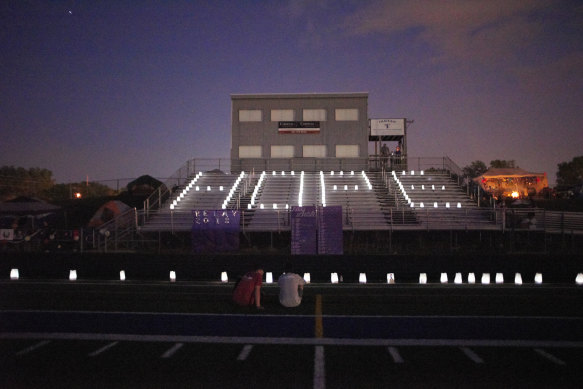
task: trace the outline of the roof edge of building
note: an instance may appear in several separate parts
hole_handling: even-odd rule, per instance
[[[368,92],[331,92],[329,93],[316,92],[312,93],[267,93],[245,94],[239,94],[235,93],[230,95],[232,100],[239,99],[250,99],[248,98],[257,99],[280,98],[315,98],[338,97],[340,98],[345,97],[368,97]]]

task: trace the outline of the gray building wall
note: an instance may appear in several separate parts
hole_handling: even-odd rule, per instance
[[[231,94],[232,111],[231,148],[232,171],[256,169],[271,170],[302,170],[341,169],[348,170],[353,165],[355,170],[365,166],[368,155],[368,93],[317,93],[313,94]],[[299,133],[285,134],[278,131],[278,121],[271,121],[271,109],[290,109],[294,111],[293,121],[308,121],[303,116],[303,109],[324,109],[326,113],[326,120],[320,121],[320,133]],[[294,158],[271,158],[271,145],[294,145]],[[303,154],[303,145],[326,145],[326,158],[306,158]],[[336,145],[358,145],[358,158],[336,158]],[[358,121],[336,121],[335,116],[335,109],[358,109]],[[238,146],[256,146],[261,145],[261,158],[240,158]],[[261,121],[241,122],[239,118],[239,110],[261,110]]]

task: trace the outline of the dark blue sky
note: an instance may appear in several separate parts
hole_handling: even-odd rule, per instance
[[[230,141],[230,93],[369,92],[369,118],[405,117],[416,120],[409,130],[409,153],[414,156],[440,157],[448,155],[462,167],[474,160],[514,159],[524,169],[547,172],[553,185],[558,164],[583,154],[583,9],[582,1],[523,0],[269,1],[10,1],[0,4],[0,134],[0,165],[50,168],[58,182],[138,177],[143,174],[167,178],[189,158],[229,157]]]

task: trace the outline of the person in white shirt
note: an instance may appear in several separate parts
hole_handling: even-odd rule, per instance
[[[280,288],[279,297],[280,304],[286,307],[297,307],[301,302],[303,294],[303,288],[305,284],[304,279],[294,272],[292,267],[289,263],[285,265],[285,272],[279,277],[278,284]]]

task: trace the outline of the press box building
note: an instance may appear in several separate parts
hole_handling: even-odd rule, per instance
[[[368,153],[368,93],[356,93],[271,94],[231,94],[232,114],[231,171],[292,170],[316,171],[321,170],[358,170],[366,168]]]

